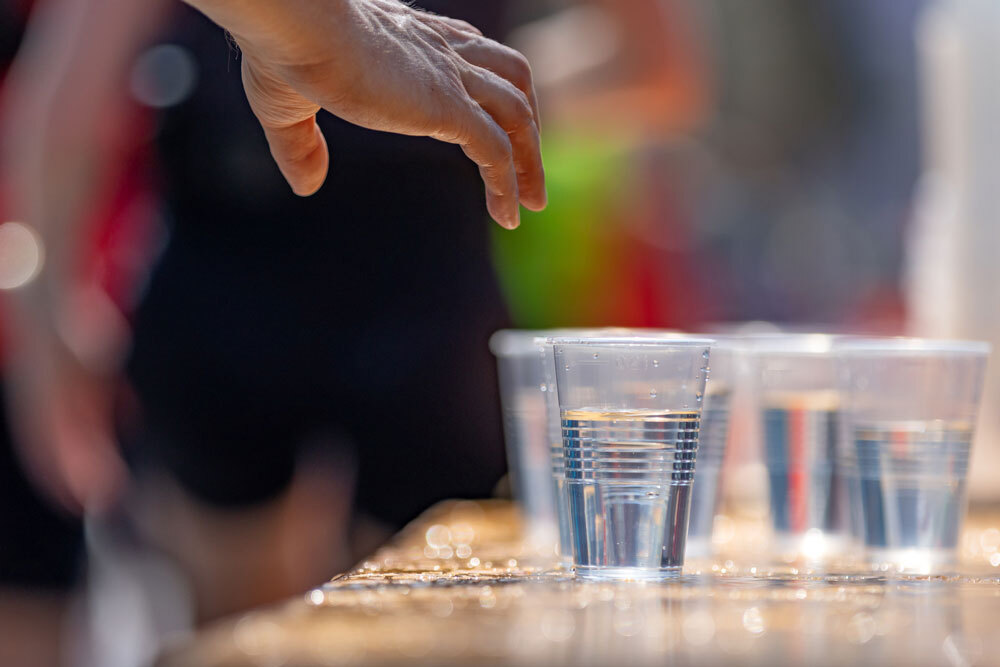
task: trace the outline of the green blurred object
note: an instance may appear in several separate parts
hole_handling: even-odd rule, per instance
[[[543,143],[549,204],[546,210],[539,213],[522,210],[521,226],[512,232],[494,226],[493,252],[495,264],[515,325],[524,328],[544,328],[558,326],[581,326],[605,324],[609,313],[615,313],[615,267],[620,263],[620,242],[616,232],[626,199],[628,176],[627,148],[625,142],[602,137],[549,133]]]

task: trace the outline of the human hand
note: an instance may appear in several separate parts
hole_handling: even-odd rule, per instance
[[[275,0],[241,4],[232,0],[187,0],[232,33],[243,51],[242,74],[248,100],[263,128],[276,163],[296,194],[310,195],[323,184],[329,164],[328,148],[314,118],[320,107],[348,121],[367,128],[415,136],[427,136],[458,145],[480,167],[490,216],[510,230],[519,224],[519,203],[532,210],[542,210],[547,202],[539,143],[539,117],[530,68],[522,54],[489,39],[465,22],[419,11],[394,0]]]
[[[112,400],[115,374],[127,342],[127,330],[124,319],[104,293],[94,288],[75,292],[64,310],[55,317],[47,317],[36,306],[30,287],[9,300],[12,349],[17,351],[8,360],[5,380],[8,408],[15,443],[28,472],[45,494],[71,512],[106,509],[118,498],[126,480],[126,468],[118,452],[112,426]]]

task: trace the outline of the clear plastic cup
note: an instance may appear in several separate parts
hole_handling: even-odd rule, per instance
[[[822,334],[778,334],[752,338],[752,359],[761,433],[762,457],[767,471],[770,514],[775,551],[782,556],[799,556],[811,559],[820,558],[843,548],[848,529],[840,480],[837,456],[840,398],[837,385],[837,368],[834,350],[835,337]]]
[[[702,558],[711,555],[714,519],[719,509],[722,493],[722,474],[729,434],[730,414],[739,379],[738,366],[744,354],[746,343],[743,337],[732,335],[705,335],[713,340],[711,368],[706,386],[700,433],[697,471],[693,484],[689,524],[686,545],[686,558]],[[553,336],[536,339],[545,349],[546,363],[546,397],[549,440],[552,444],[553,473],[556,487],[556,501],[560,538],[560,551],[564,564],[570,565],[572,561],[572,523],[569,516],[564,473],[561,420],[556,389],[552,344]],[[675,330],[657,329],[569,329],[559,331],[557,335],[586,337],[615,335],[660,338],[701,337],[701,334],[685,334]]]
[[[556,494],[553,482],[550,446],[547,427],[545,393],[546,387],[543,360],[543,351],[536,343],[536,339],[543,331],[500,330],[490,338],[490,349],[497,358],[504,431],[509,470],[514,498],[521,506],[526,528],[526,541],[537,550],[555,550],[558,538]]]
[[[955,565],[956,549],[966,506],[966,483],[970,450],[990,345],[980,342],[887,338],[848,340],[838,343],[839,379],[844,401],[844,469],[857,501],[856,524],[869,557],[875,562],[891,564],[900,571],[931,572]]]
[[[495,332],[488,343],[497,360],[505,441],[513,495],[521,507],[525,525],[525,539],[533,550],[541,554],[556,553],[564,564],[569,565],[571,546],[568,526],[560,526],[559,520],[567,514],[557,508],[565,500],[562,490],[562,449],[557,405],[549,406],[547,399],[550,395],[555,404],[555,381],[551,364],[551,349],[548,350],[548,363],[543,343],[547,337],[555,335],[588,335],[624,333],[624,329],[568,329],[526,330],[508,329]],[[553,427],[557,436],[553,440]]]
[[[683,567],[689,511],[711,340],[694,338],[632,337],[574,338],[556,337],[552,341],[562,434],[566,489],[572,528],[574,569],[579,577],[587,579],[663,579],[678,575]]]
[[[723,466],[730,434],[730,419],[734,399],[738,390],[739,375],[738,366],[746,352],[746,342],[738,336],[710,336],[715,339],[712,347],[710,370],[707,381],[700,425],[697,468],[693,484],[686,552],[687,558],[702,558],[711,555],[714,520],[718,511],[722,494]]]

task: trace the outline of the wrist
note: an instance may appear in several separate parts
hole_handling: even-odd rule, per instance
[[[304,26],[316,27],[327,40],[336,41],[338,27],[348,20],[356,0],[251,0],[184,0],[230,33],[243,50],[250,48],[266,52],[270,60],[277,64],[294,65],[308,63],[314,54],[310,44],[303,42]]]

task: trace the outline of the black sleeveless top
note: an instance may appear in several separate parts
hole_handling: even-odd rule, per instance
[[[468,308],[484,309],[503,320],[503,308],[489,256],[489,222],[479,172],[458,147],[426,138],[407,137],[362,129],[321,111],[318,120],[330,146],[331,162],[327,181],[318,193],[305,199],[294,195],[279,173],[242,91],[239,57],[220,29],[195,11],[183,8],[169,40],[191,52],[197,65],[197,84],[189,98],[162,113],[156,139],[161,168],[162,191],[171,235],[160,271],[169,271],[173,260],[184,259],[183,275],[171,275],[170,286],[185,283],[178,296],[211,289],[231,273],[241,292],[276,301],[269,306],[290,309],[289,317],[322,317],[332,336],[360,326],[398,326],[401,321],[437,328],[436,318],[468,319]],[[420,4],[432,12],[464,18],[496,36],[506,4],[505,0],[433,0]]]
[[[357,445],[359,504],[386,520],[403,521],[428,503],[444,497],[488,495],[504,467],[494,363],[487,349],[488,335],[508,322],[489,254],[489,225],[479,173],[458,147],[433,140],[364,130],[321,112],[319,122],[331,149],[330,173],[320,192],[308,198],[296,197],[281,177],[242,90],[239,58],[220,28],[184,6],[167,41],[188,51],[196,64],[198,80],[191,96],[160,114],[156,139],[165,216],[170,235],[137,311],[130,376],[144,410],[145,452],[163,461],[191,491],[217,503],[244,503],[278,488],[292,466],[287,451],[314,432],[344,432]],[[425,3],[430,11],[465,18],[495,36],[506,3],[499,0],[443,0]]]

